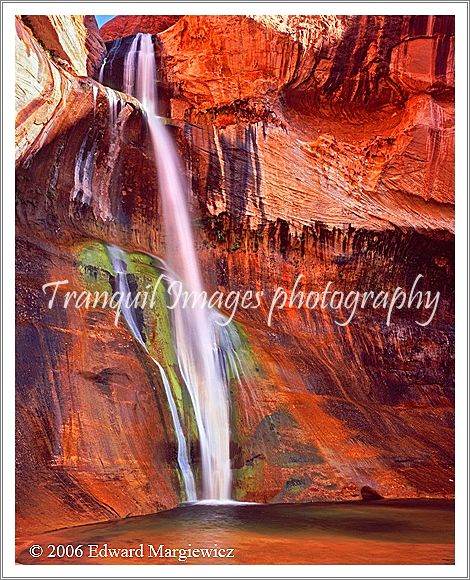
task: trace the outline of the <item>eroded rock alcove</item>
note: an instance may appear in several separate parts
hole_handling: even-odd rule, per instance
[[[17,18],[16,136],[17,154],[17,493],[19,530],[41,530],[153,512],[175,506],[180,501],[174,438],[159,376],[122,324],[116,329],[112,311],[48,308],[41,287],[48,281],[69,279],[72,290],[84,288],[84,273],[108,271],[100,259],[99,243],[115,243],[129,251],[161,255],[165,246],[155,168],[142,111],[135,99],[123,93],[114,101],[100,79],[100,67],[108,58],[106,85],[121,91],[123,58],[135,32],[155,33],[159,96],[191,186],[191,206],[198,233],[197,246],[207,289],[226,291],[291,285],[303,273],[308,287],[368,290],[410,286],[419,272],[429,288],[442,293],[438,313],[431,326],[419,327],[412,313],[400,311],[388,327],[381,312],[365,311],[348,327],[337,326],[332,311],[288,311],[268,328],[264,311],[240,311],[237,320],[254,363],[243,390],[234,389],[231,451],[236,499],[266,502],[292,502],[357,498],[366,486],[386,497],[450,497],[453,493],[454,49],[454,18],[442,16],[168,17],[118,17],[99,31],[92,16],[27,16]],[[109,129],[113,110],[119,117],[119,136]],[[88,171],[76,171],[79,158]]]

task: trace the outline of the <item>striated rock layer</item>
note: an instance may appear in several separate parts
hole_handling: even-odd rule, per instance
[[[99,33],[95,18],[91,16],[23,16],[22,20],[31,30],[43,48],[47,50],[59,64],[79,76],[93,76],[97,71],[97,66],[104,55],[105,51],[104,43]]]
[[[306,17],[299,26],[295,18],[194,17],[183,18],[171,29],[160,35],[163,73],[172,87],[171,116],[202,125],[190,130],[206,134],[204,143],[195,150],[223,151],[251,147],[262,161],[259,192],[268,219],[286,216],[289,222],[311,223],[313,219],[336,225],[350,224],[371,229],[385,229],[392,225],[431,229],[453,229],[453,195],[454,107],[453,22],[451,17]],[[248,201],[245,214],[262,220],[259,209],[251,207]],[[241,204],[234,192],[225,192],[231,204]],[[218,212],[224,201],[224,187],[219,188]],[[269,127],[259,139],[260,129],[263,124]],[[240,46],[240,36],[246,40],[247,47]]]
[[[139,357],[139,352],[122,327],[116,331],[112,312],[84,313],[73,308],[49,310],[41,286],[48,281],[69,279],[69,290],[83,290],[83,278],[78,275],[76,241],[90,236],[114,239],[112,222],[121,222],[120,236],[129,227],[133,210],[126,206],[122,190],[115,183],[114,163],[123,155],[134,168],[140,163],[142,183],[131,207],[140,206],[151,227],[152,216],[158,215],[156,185],[148,192],[155,177],[147,146],[142,138],[143,124],[137,101],[121,94],[117,108],[124,130],[116,136],[110,128],[110,101],[104,87],[86,77],[82,78],[61,60],[48,57],[44,50],[48,38],[36,37],[22,19],[17,20],[17,260],[17,467],[17,522],[18,534],[146,513],[175,506],[179,501],[179,484],[175,468],[176,452],[171,420],[153,364]],[[84,173],[87,158],[92,160],[88,187]],[[84,188],[93,193],[88,206],[83,202]],[[92,65],[97,69],[105,53],[94,51],[99,56]],[[66,27],[76,25],[73,17]],[[90,233],[94,223],[97,227],[95,234]],[[99,178],[100,192],[94,187]],[[128,140],[129,150],[122,146]]]
[[[115,330],[110,312],[50,311],[39,287],[47,281],[69,278],[76,289],[84,288],[78,272],[77,243],[95,239],[158,255],[164,254],[157,179],[145,123],[137,101],[121,92],[123,59],[136,31],[155,32],[161,114],[169,120],[191,184],[191,201],[206,288],[210,291],[266,289],[268,296],[261,310],[238,310],[237,321],[250,347],[251,361],[242,385],[233,387],[232,448],[235,497],[258,502],[357,499],[365,485],[386,497],[453,495],[453,446],[454,98],[453,22],[451,17],[184,16],[163,32],[159,17],[119,17],[108,23],[108,41],[104,81],[113,91],[96,82],[105,53],[93,20],[85,17],[24,17],[17,20],[17,260],[19,296],[18,357],[18,520],[21,533],[150,512],[176,505],[180,498],[174,458],[174,439],[159,379],[123,327]],[[418,273],[424,276],[423,288],[441,292],[440,306],[430,327],[417,326],[415,311],[397,311],[388,327],[384,311],[365,310],[347,327],[335,325],[336,311],[294,309],[274,315],[272,328],[266,325],[267,305],[276,284],[290,289],[299,273],[305,275],[304,289],[322,290],[329,280],[337,290],[393,290],[397,285],[409,290]],[[26,296],[29,289],[35,298],[31,307]],[[72,51],[69,39],[81,39]]]

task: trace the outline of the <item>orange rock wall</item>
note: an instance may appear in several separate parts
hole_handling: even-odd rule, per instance
[[[149,16],[117,16],[104,24],[100,29],[100,33],[101,37],[104,41],[108,41],[127,36],[133,35],[139,32],[155,34],[167,29],[177,22],[181,16]]]

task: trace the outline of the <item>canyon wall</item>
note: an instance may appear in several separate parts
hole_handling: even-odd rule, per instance
[[[161,15],[131,16],[116,16],[104,24],[100,29],[100,36],[104,41],[108,41],[133,35],[137,33],[145,33],[156,34],[167,29],[178,21],[182,17],[178,16]]]
[[[267,299],[261,310],[238,310],[237,321],[249,345],[251,362],[242,383],[233,389],[232,448],[235,498],[258,502],[356,499],[366,484],[387,497],[447,497],[453,494],[454,57],[452,17],[318,17],[185,16],[168,24],[155,17],[119,17],[106,24],[103,43],[91,17],[23,17],[17,19],[17,309],[18,529],[23,532],[148,513],[175,506],[181,498],[175,463],[174,436],[159,377],[122,325],[115,329],[110,311],[49,308],[40,286],[49,281],[69,279],[68,289],[83,290],[83,244],[112,242],[130,250],[163,255],[165,242],[160,221],[158,183],[145,122],[138,101],[121,92],[124,56],[136,31],[155,33],[160,114],[166,118],[185,164],[205,286],[210,291],[267,289]],[[272,327],[266,325],[267,304],[275,285],[291,288],[299,273],[305,276],[299,288],[322,290],[329,280],[337,290],[392,290],[397,286],[410,289],[418,273],[424,276],[423,288],[442,293],[437,314],[430,326],[418,326],[426,314],[401,310],[387,327],[385,312],[370,309],[359,313],[350,326],[337,326],[335,310],[292,310],[274,315]],[[95,253],[87,265],[100,275],[110,275]],[[97,81],[105,58],[103,84]]]

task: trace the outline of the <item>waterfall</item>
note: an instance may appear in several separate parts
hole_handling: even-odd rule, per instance
[[[134,337],[146,350],[147,348],[138,326],[134,310],[130,302],[131,292],[128,284],[126,263],[124,253],[118,246],[108,245],[107,248],[108,252],[116,277],[117,289],[124,298],[122,301],[122,312],[127,323]]]
[[[125,57],[123,73],[123,92],[136,96],[135,93],[136,57],[138,50],[140,40],[140,36],[138,33],[134,38],[128,52]]]
[[[104,84],[105,69],[108,68],[112,69],[112,65],[115,58],[119,51],[123,39],[119,38],[112,46],[109,52],[105,57],[100,68],[98,80],[99,80],[99,83]]]
[[[188,456],[186,439],[180,422],[177,409],[166,373],[161,365],[155,358],[151,357],[159,369],[168,403],[177,439],[178,447],[177,456],[179,468],[183,478],[187,501],[195,501],[197,497],[194,477]],[[115,273],[118,290],[124,298],[122,301],[122,312],[129,328],[137,341],[149,352],[138,326],[133,307],[130,304],[131,294],[127,279],[127,272],[126,263],[123,251],[116,246],[108,245],[107,249]]]
[[[201,455],[202,489],[202,499],[223,501],[231,498],[231,488],[229,406],[229,387],[226,373],[220,363],[216,332],[209,309],[205,306],[185,307],[179,304],[172,310],[175,347],[179,368],[193,405],[198,431]],[[151,34],[138,34],[133,41],[124,63],[124,88],[141,102],[146,115],[157,167],[166,240],[166,260],[188,293],[198,294],[203,291],[189,214],[187,195],[177,154],[171,138],[158,115],[156,87],[156,68],[154,47]]]

